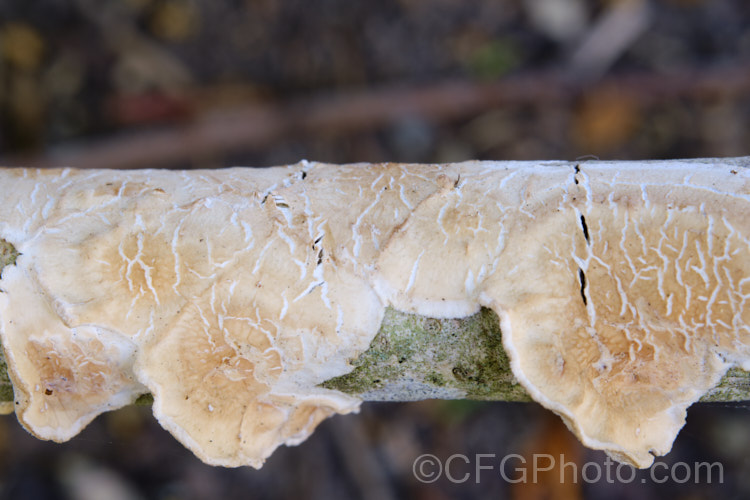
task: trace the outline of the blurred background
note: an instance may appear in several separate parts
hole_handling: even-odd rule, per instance
[[[1,0],[0,5],[0,165],[120,168],[212,168],[239,165],[260,167],[309,160],[333,162],[447,162],[471,159],[513,160],[636,159],[735,156],[750,154],[750,3],[745,0],[322,0],[244,0],[202,2],[195,0]],[[604,454],[583,449],[556,417],[533,404],[429,401],[405,404],[366,403],[359,415],[329,419],[302,446],[279,449],[261,470],[212,468],[202,464],[157,425],[146,408],[132,407],[100,417],[76,439],[61,445],[37,441],[23,431],[12,416],[0,418],[0,497],[42,499],[343,498],[659,498],[748,498],[750,492],[750,413],[744,404],[697,404],[688,411],[688,422],[664,462],[721,461],[723,482],[655,482],[640,474],[631,482],[559,482],[559,471],[540,475],[536,484],[507,482],[495,468],[458,485],[446,479],[423,485],[411,473],[414,459],[426,452],[445,460],[452,455],[495,454],[494,466],[506,455],[563,454],[568,461],[604,463]],[[474,469],[457,467],[457,478]]]

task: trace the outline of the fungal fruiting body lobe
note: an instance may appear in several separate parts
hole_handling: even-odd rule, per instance
[[[319,385],[347,372],[377,333],[386,307],[438,318],[465,317],[485,305],[498,313],[513,374],[535,400],[559,414],[584,443],[642,468],[667,451],[684,422],[686,408],[719,381],[729,367],[750,368],[750,308],[743,307],[750,294],[750,174],[740,160],[719,163],[696,160],[646,163],[477,162],[443,165],[330,165],[305,162],[287,167],[202,171],[0,170],[0,237],[19,252],[14,265],[3,269],[0,298],[0,331],[14,389],[18,419],[36,436],[61,441],[71,438],[99,413],[125,405],[147,391],[154,395],[154,413],[165,428],[209,464],[259,466],[278,445],[300,443],[328,415],[357,411],[360,399]]]

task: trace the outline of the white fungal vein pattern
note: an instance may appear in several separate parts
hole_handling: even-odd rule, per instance
[[[359,398],[319,387],[319,383],[347,372],[378,332],[386,306],[431,317],[456,319],[490,306],[502,320],[503,342],[516,378],[536,400],[561,415],[585,444],[642,467],[669,449],[690,404],[715,385],[730,366],[750,367],[750,194],[749,169],[731,162],[676,161],[656,163],[471,162],[445,165],[330,165],[305,162],[287,167],[185,172],[0,169],[0,236],[22,251],[16,265],[3,273],[0,300],[0,328],[18,398],[18,417],[31,432],[49,439],[68,440],[99,413],[127,404],[144,391],[155,395],[154,413],[163,425],[207,463],[258,466],[279,444],[300,442],[325,416],[356,410]]]

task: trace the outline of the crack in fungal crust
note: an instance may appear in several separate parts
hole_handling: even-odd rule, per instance
[[[640,163],[476,162],[442,165],[330,165],[304,162],[288,167],[187,172],[0,169],[0,238],[14,243],[1,273],[0,330],[19,421],[37,437],[63,441],[75,435],[98,414],[153,395],[153,412],[161,424],[205,462],[224,466],[261,465],[278,445],[301,443],[329,414],[355,412],[363,398],[459,397],[521,399],[527,395],[558,414],[585,444],[642,468],[651,465],[654,456],[667,453],[684,420],[687,407],[705,395],[731,396],[719,382],[731,368],[750,369],[750,219],[750,171],[742,159]],[[459,355],[469,344],[483,354],[469,359]],[[461,334],[461,318],[477,335]],[[416,366],[429,363],[432,368],[422,377]],[[392,335],[377,335],[383,324]]]

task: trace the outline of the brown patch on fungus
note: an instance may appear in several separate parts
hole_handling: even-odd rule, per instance
[[[33,282],[15,266],[2,279],[9,292],[0,295],[0,317],[2,321],[3,342],[11,377],[14,383],[16,406],[15,410],[20,421],[33,433],[39,437],[59,441],[70,439],[100,413],[130,404],[146,389],[133,378],[131,369],[135,346],[117,334],[93,325],[82,325],[71,328],[63,323],[43,293],[33,287]],[[9,311],[28,311],[28,314],[9,314]]]
[[[273,388],[283,374],[282,353],[271,343],[278,338],[278,328],[270,321],[261,319],[256,323],[249,317],[237,318],[255,309],[254,304],[226,296],[227,289],[219,293],[226,311],[219,315],[210,307],[213,290],[201,300],[185,307],[171,334],[146,350],[139,371],[154,393],[154,412],[162,424],[203,460],[211,464],[229,466],[250,465],[258,468],[279,444],[295,444],[307,437],[322,419],[336,411],[345,412],[354,408],[355,402],[339,398],[340,403],[327,402],[325,397],[301,400],[291,394],[274,394]]]

